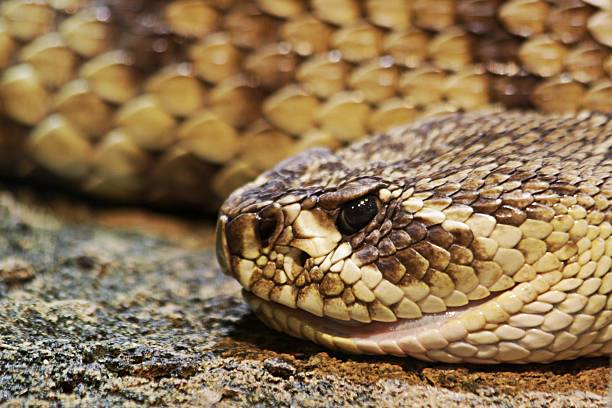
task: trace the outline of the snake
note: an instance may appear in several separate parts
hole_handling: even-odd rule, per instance
[[[238,279],[253,310],[269,327],[334,349],[353,353],[407,355],[423,360],[453,363],[548,362],[585,356],[608,355],[612,350],[612,273],[610,268],[612,251],[612,123],[610,115],[586,113],[578,116],[548,116],[535,113],[507,112],[502,114],[474,113],[427,120],[383,134],[334,153],[321,148],[288,159],[231,195],[222,208],[218,228],[218,254],[225,271]]]
[[[117,202],[217,213],[217,257],[222,270],[240,282],[245,300],[264,323],[273,329],[348,353],[387,354],[450,363],[546,362],[612,354],[611,225],[612,4],[605,0],[190,0],[8,0],[0,3],[0,173]]]

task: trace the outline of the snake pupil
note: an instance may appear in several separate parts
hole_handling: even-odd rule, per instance
[[[352,200],[344,204],[340,213],[337,224],[341,232],[345,234],[352,234],[362,229],[375,217],[378,212],[378,199],[373,195],[367,195],[362,197]]]

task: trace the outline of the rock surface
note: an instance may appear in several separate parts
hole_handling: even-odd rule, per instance
[[[94,210],[73,204],[38,207],[0,191],[0,403],[9,406],[32,405],[107,406],[126,405],[311,406],[363,405],[370,406],[535,406],[605,407],[610,374],[606,358],[580,360],[546,365],[457,366],[425,363],[410,359],[353,356],[328,352],[315,345],[265,329],[243,303],[237,284],[219,273],[212,245],[213,226],[205,222],[198,223],[134,211]]]

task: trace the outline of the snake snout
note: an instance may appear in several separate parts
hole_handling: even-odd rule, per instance
[[[225,231],[227,223],[228,217],[225,215],[220,215],[217,221],[216,228],[216,243],[215,247],[217,259],[220,266],[223,272],[228,275],[232,275],[229,266],[229,258],[230,258],[228,245],[226,236]]]

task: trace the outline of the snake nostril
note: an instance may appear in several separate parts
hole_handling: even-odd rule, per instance
[[[276,230],[278,219],[275,217],[267,217],[257,216],[257,223],[256,227],[257,235],[262,245],[266,246],[270,239],[273,235]]]

